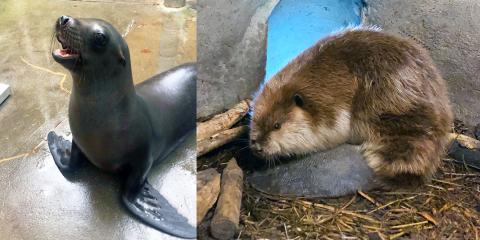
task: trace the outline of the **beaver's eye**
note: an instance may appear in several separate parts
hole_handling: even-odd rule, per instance
[[[275,123],[274,126],[275,130],[276,128],[277,130],[281,128],[281,125],[279,123]]]
[[[102,46],[106,45],[107,41],[107,39],[105,35],[106,34],[100,33],[102,32],[97,32],[96,34],[95,32],[94,38],[95,44],[98,46]]]

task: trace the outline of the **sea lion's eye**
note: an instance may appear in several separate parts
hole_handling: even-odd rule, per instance
[[[281,126],[278,122],[274,124],[274,128],[278,130],[279,128],[280,130]]]
[[[302,107],[304,105],[304,101],[301,95],[297,94],[294,95],[294,100],[295,104],[299,107]]]
[[[106,34],[104,34],[100,32],[96,32],[94,36],[94,40],[96,45],[98,46],[102,46],[106,45],[107,41],[107,39],[105,35]]]

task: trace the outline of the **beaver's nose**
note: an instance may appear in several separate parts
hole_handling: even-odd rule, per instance
[[[64,26],[69,22],[71,18],[67,16],[61,16],[58,21],[60,26]]]
[[[251,148],[253,152],[257,153],[261,153],[263,150],[260,144],[257,143],[256,140],[251,140]]]

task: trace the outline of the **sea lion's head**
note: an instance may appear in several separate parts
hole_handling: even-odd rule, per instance
[[[130,67],[128,46],[122,37],[112,25],[105,21],[99,19],[81,18],[75,18],[67,16],[61,16],[57,21],[55,28],[55,34],[56,38],[61,45],[61,48],[55,49],[52,53],[54,60],[69,70],[73,73],[92,71],[98,73],[109,70],[113,73],[121,72],[121,70]]]

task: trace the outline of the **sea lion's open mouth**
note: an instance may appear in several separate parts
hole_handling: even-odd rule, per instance
[[[53,53],[54,58],[58,60],[70,60],[68,59],[77,60],[80,56],[80,51],[76,49],[72,46],[59,34],[57,34],[57,39],[60,44],[61,44],[62,48],[60,49],[55,49]]]
[[[68,68],[75,66],[81,62],[81,53],[80,49],[82,49],[82,38],[80,32],[78,28],[79,26],[77,22],[74,18],[66,16],[61,16],[57,21],[55,28],[55,35],[56,39],[61,46],[54,50],[53,49],[52,55],[55,61],[56,61]]]

